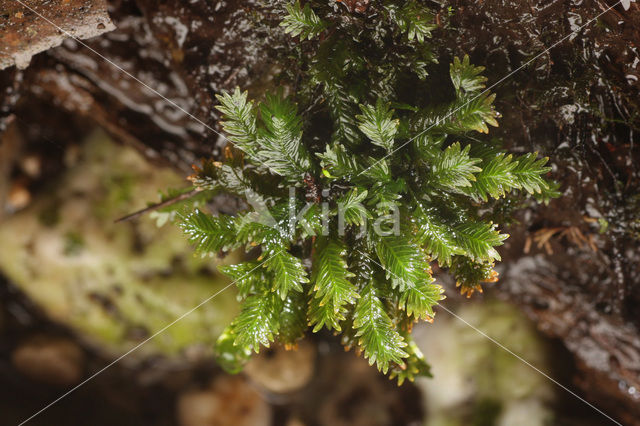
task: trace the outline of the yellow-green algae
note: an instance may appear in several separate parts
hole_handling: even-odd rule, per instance
[[[132,347],[160,330],[228,284],[228,280],[215,272],[217,260],[196,258],[177,227],[167,226],[158,229],[152,218],[144,217],[135,221],[115,224],[114,219],[145,206],[148,201],[158,200],[158,189],[184,186],[184,179],[169,169],[150,164],[133,149],[117,145],[102,133],[95,133],[78,149],[76,161],[58,181],[51,182],[29,207],[0,223],[0,270],[45,311],[53,320],[69,325],[91,342],[109,351],[119,352]],[[200,308],[189,314],[144,345],[139,352],[143,354],[161,353],[172,354],[196,344],[209,350],[222,329],[236,313],[235,289],[231,287]]]

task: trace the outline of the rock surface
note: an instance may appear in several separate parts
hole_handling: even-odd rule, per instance
[[[214,381],[209,389],[195,390],[189,391],[180,396],[177,405],[178,425],[183,426],[267,426],[271,424],[271,410],[269,406],[253,388],[245,381],[238,377],[228,376],[222,376]]]
[[[73,340],[61,338],[54,338],[47,336],[34,336],[20,344],[13,352],[12,359],[14,366],[24,375],[34,380],[62,387],[70,387],[78,383],[84,374],[85,354]]]
[[[262,350],[259,354],[254,356],[245,367],[244,372],[249,378],[266,391],[281,394],[294,392],[306,386],[312,378],[315,370],[316,354],[316,346],[309,342],[304,340],[299,343],[297,348],[286,351],[283,347],[275,345],[271,348]]]
[[[26,68],[34,55],[53,47],[59,46],[67,38],[74,37],[80,39],[92,38],[116,28],[108,16],[106,0],[57,0],[44,2],[29,0],[0,0],[0,7],[0,24],[2,28],[0,32],[0,70],[14,65],[20,69]]]

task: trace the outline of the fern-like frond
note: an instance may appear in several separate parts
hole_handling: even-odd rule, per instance
[[[264,283],[266,278],[263,273],[263,270],[260,263],[256,261],[249,261],[233,265],[222,265],[218,267],[221,272],[232,280],[235,284],[238,290],[238,294],[241,298],[245,298],[251,293],[264,290]]]
[[[476,179],[474,174],[483,170],[476,166],[481,160],[474,158],[470,158],[469,154],[470,144],[463,148],[458,141],[448,147],[438,156],[433,160],[432,173],[434,181],[437,185],[447,187],[452,189],[471,186],[471,182]]]
[[[384,158],[378,159],[372,157],[368,157],[368,165],[365,170],[362,171],[362,175],[374,182],[381,183],[389,183],[392,177],[390,171],[388,159]]]
[[[363,138],[357,127],[356,116],[359,110],[358,103],[360,88],[348,81],[347,76],[350,71],[363,65],[362,59],[353,49],[353,45],[347,40],[340,38],[333,38],[332,42],[323,44],[318,51],[315,59],[311,65],[309,72],[312,82],[321,90],[319,102],[326,103],[333,125],[331,143],[339,143],[351,148],[358,146]]]
[[[228,250],[236,246],[236,236],[234,222],[234,218],[224,215],[216,217],[196,209],[191,213],[186,216],[180,217],[179,226],[188,237],[190,243],[194,245],[197,252],[203,255],[212,255],[217,253],[222,250]]]
[[[500,234],[496,229],[496,225],[488,223],[478,222],[466,222],[455,226],[456,240],[457,244],[463,249],[470,258],[481,261],[486,260],[501,260],[500,256],[494,247],[502,245],[504,240],[509,236],[506,234]]]
[[[357,126],[356,116],[358,111],[356,99],[352,96],[348,87],[341,82],[334,78],[329,77],[323,81],[324,96],[330,108],[330,112],[334,125],[334,129],[332,137],[332,141],[336,143],[341,143],[352,147],[356,146],[361,142],[362,138]]]
[[[414,211],[416,230],[415,239],[420,245],[424,247],[433,260],[437,259],[440,265],[445,266],[450,264],[452,256],[465,253],[463,249],[459,247],[456,241],[456,234],[453,228],[441,220],[436,212],[420,206]]]
[[[385,236],[379,238],[376,247],[376,252],[379,260],[386,272],[387,277],[391,282],[394,287],[398,287],[401,292],[409,288],[414,287],[420,283],[433,281],[429,273],[430,268],[425,255],[421,249],[408,239],[402,236]]]
[[[488,133],[488,125],[496,127],[499,125],[496,119],[497,115],[493,105],[495,95],[482,94],[484,95],[465,94],[459,97],[450,104],[433,109],[429,111],[423,111],[417,115],[413,127],[420,132],[430,130],[435,133],[442,132],[454,135],[460,135],[468,132],[475,131],[482,133]]]
[[[408,354],[408,357],[404,359],[404,366],[394,365],[392,366],[390,374],[390,379],[397,379],[398,385],[402,385],[405,380],[414,381],[416,377],[432,377],[429,364],[425,360],[424,356],[411,336],[410,333],[402,332],[403,337],[407,343],[405,350]]]
[[[439,301],[443,299],[442,293],[445,291],[440,285],[433,284],[434,280],[429,273],[426,281],[419,282],[401,292],[399,300],[401,308],[405,311],[408,316],[412,316],[416,320],[420,319],[429,320],[434,317],[433,307],[437,305]]]
[[[406,33],[408,38],[410,41],[416,39],[418,42],[423,43],[425,39],[431,37],[431,31],[437,28],[434,14],[427,8],[414,0],[409,0],[399,12],[397,18],[398,25],[402,31]]]
[[[419,133],[412,142],[416,152],[420,158],[426,160],[430,163],[440,155],[442,146],[446,138],[446,134],[432,134],[432,132],[427,131]]]
[[[356,175],[364,168],[359,162],[357,157],[347,151],[343,145],[339,144],[332,145],[327,145],[324,153],[315,154],[320,158],[324,173],[328,177],[340,178],[352,175]]]
[[[295,227],[301,231],[301,237],[304,238],[320,235],[323,231],[323,215],[321,207],[317,204],[306,204],[301,212],[301,215]]]
[[[542,176],[551,170],[545,166],[548,158],[537,159],[537,153],[526,154],[514,160],[513,155],[504,153],[498,153],[492,158],[483,162],[481,172],[476,175],[476,180],[472,185],[472,189],[468,192],[477,199],[487,201],[489,196],[495,198],[503,197],[510,189],[523,189],[530,194],[539,194],[549,187],[549,183]]]
[[[403,359],[409,355],[402,349],[406,346],[404,339],[398,332],[386,312],[373,284],[369,283],[361,292],[361,297],[357,302],[353,318],[353,328],[357,331],[356,336],[359,345],[364,351],[364,355],[369,361],[370,366],[376,362],[377,368],[386,374],[391,363],[402,365]]]
[[[475,175],[476,179],[469,191],[476,199],[481,199],[486,202],[489,196],[497,199],[502,196],[513,187],[518,187],[519,185],[513,171],[517,164],[513,159],[512,155],[507,155],[504,153],[497,153],[494,157],[487,161],[483,162],[481,171]]]
[[[310,156],[302,143],[302,130],[300,117],[298,116],[296,105],[279,95],[267,95],[265,101],[260,106],[260,115],[265,127],[258,132],[258,141],[260,148],[258,155],[261,162],[273,172],[279,175],[298,181],[302,175],[308,171],[311,166]]]
[[[326,25],[315,13],[307,3],[302,8],[298,0],[294,3],[286,6],[287,14],[280,24],[284,29],[284,31],[294,37],[299,36],[301,40],[316,38],[326,27]]]
[[[195,173],[188,178],[197,188],[210,191],[224,191],[235,195],[244,196],[246,191],[250,191],[254,189],[255,183],[249,177],[246,170],[231,165],[209,160],[202,163],[201,167],[194,167]]]
[[[372,216],[363,203],[364,203],[369,191],[363,190],[358,191],[358,188],[354,188],[337,200],[339,220],[344,220],[345,225],[355,225],[360,226],[368,219],[372,219]],[[340,221],[339,226],[341,225]]]
[[[231,327],[232,333],[235,337],[234,341],[234,345],[247,348],[259,353],[260,346],[269,347],[270,343],[274,341],[274,337],[278,333],[280,324],[279,317],[282,310],[283,302],[274,292],[268,292],[252,295],[246,298],[238,315],[233,321]]]
[[[254,109],[253,102],[247,100],[248,96],[248,92],[242,92],[237,87],[233,93],[229,93],[225,92],[220,95],[215,95],[220,103],[216,107],[223,115],[221,122],[223,128],[229,139],[239,148],[247,153],[251,158],[255,155],[257,147],[256,142],[257,131],[256,124],[257,115]]]
[[[273,291],[274,289],[283,301],[291,290],[300,292],[304,291],[302,285],[309,282],[306,271],[303,266],[301,260],[280,247],[276,247],[271,249],[267,255],[267,259],[264,264],[273,275]]]
[[[541,192],[534,194],[535,199],[539,202],[545,203],[545,205],[549,203],[552,198],[556,198],[561,196],[563,194],[560,190],[560,183],[555,181],[546,181],[548,188],[542,188]]]
[[[359,105],[363,114],[356,116],[359,129],[376,145],[383,147],[388,151],[392,150],[394,143],[394,138],[398,130],[399,120],[393,118],[393,112],[386,103],[379,99],[375,106],[369,105]]]
[[[295,347],[297,341],[303,337],[308,326],[307,323],[306,314],[308,301],[305,293],[290,292],[282,304],[282,308],[278,316],[279,324],[278,341],[285,345],[286,349]]]
[[[262,212],[255,211],[238,215],[234,220],[234,226],[236,234],[236,242],[244,244],[250,247],[280,240],[281,238],[281,233],[275,225],[271,226],[267,223],[274,218],[270,217],[265,217],[268,211]]]
[[[331,299],[325,304],[321,304],[321,299],[317,298],[311,298],[308,311],[309,325],[313,327],[313,333],[317,332],[324,327],[330,330],[334,330],[338,332],[343,331],[340,323],[346,319],[347,311],[346,306],[339,306]]]
[[[453,110],[452,120],[449,124],[449,128],[453,131],[459,132],[464,131],[476,131],[482,133],[489,133],[488,125],[496,127],[499,125],[496,119],[498,115],[494,109],[493,102],[495,99],[495,94],[485,95],[466,95],[460,98],[460,102],[454,104],[455,106]]]
[[[405,179],[398,179],[392,180],[389,175],[388,179],[375,181],[371,190],[371,196],[368,201],[368,206],[375,206],[375,210],[379,215],[388,214],[388,206],[392,206],[403,197],[403,195],[407,190],[407,185]]]
[[[313,268],[314,298],[317,299],[310,314],[310,325],[319,324],[327,324],[327,328],[340,330],[339,322],[344,320],[344,306],[351,304],[359,297],[355,286],[348,280],[355,275],[349,271],[344,256],[346,250],[342,242],[322,237],[315,242],[316,256],[316,261]],[[318,327],[313,330],[317,331]]]
[[[462,62],[458,57],[454,57],[453,61],[450,65],[450,76],[457,94],[461,95],[463,91],[467,93],[476,92],[484,88],[487,78],[481,75],[485,68],[481,66],[475,66],[470,63],[468,55],[464,55]]]
[[[552,169],[546,165],[548,158],[546,157],[537,159],[537,153],[528,153],[517,158],[515,167],[512,169],[512,173],[515,178],[518,187],[523,189],[530,194],[542,193],[543,190],[548,188],[550,184],[542,177]]]

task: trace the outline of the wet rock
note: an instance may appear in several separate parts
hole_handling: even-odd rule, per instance
[[[84,373],[85,365],[85,356],[83,351],[76,343],[69,339],[44,336],[37,336],[21,343],[12,353],[12,362],[16,369],[26,376],[34,380],[62,387],[66,387],[79,383]]]
[[[536,319],[537,325],[546,334],[563,339],[567,347],[575,356],[580,372],[577,382],[596,405],[608,413],[617,415],[626,422],[632,425],[640,412],[639,397],[626,389],[640,389],[640,338],[635,327],[599,310],[597,301],[593,299],[580,288],[568,287],[564,280],[557,278],[563,274],[557,267],[540,255],[529,258],[524,258],[509,265],[505,273],[505,283],[511,299],[527,307],[527,313]],[[596,274],[594,258],[598,254],[586,252],[579,255],[584,274]],[[557,260],[570,264],[567,254],[557,254]],[[545,300],[545,304],[535,304],[534,300]],[[619,387],[621,382],[626,384],[626,388]]]
[[[518,217],[519,224],[506,230],[511,236],[501,251],[505,273],[495,293],[520,305],[544,333],[561,339],[578,360],[581,390],[597,405],[627,421],[639,418],[640,409],[627,392],[618,388],[619,381],[637,384],[638,370],[633,366],[640,357],[637,341],[640,337],[640,259],[638,226],[640,214],[640,145],[638,141],[640,86],[638,75],[640,60],[640,4],[633,2],[623,5],[615,1],[558,0],[540,1],[485,0],[481,2],[456,0],[451,23],[460,31],[447,43],[450,54],[468,51],[474,63],[486,66],[489,81],[497,95],[496,109],[504,114],[493,134],[500,137],[516,152],[536,150],[550,157],[554,168],[551,176],[560,183],[563,196],[547,205],[532,206]],[[535,236],[558,230],[546,247],[527,250]],[[597,325],[616,332],[602,332]]]
[[[316,346],[304,339],[299,344],[297,349],[286,350],[278,345],[268,349],[264,349],[247,364],[244,371],[249,378],[263,388],[273,393],[289,393],[304,387],[310,380],[314,372],[316,353]]]
[[[239,376],[222,376],[213,382],[211,386],[205,389],[188,391],[180,396],[177,403],[177,418],[179,426],[267,426],[271,424],[271,410],[268,404],[263,400],[258,392]]]
[[[14,65],[22,69],[28,66],[33,55],[61,44],[64,39],[71,36],[81,39],[90,38],[115,29],[107,13],[107,6],[105,0],[63,0],[27,2],[26,6],[14,0],[0,0],[0,29],[0,70]]]
[[[433,378],[417,380],[416,384],[423,392],[425,405],[428,413],[426,425],[432,426],[446,424],[451,426],[471,424],[520,425],[547,425],[553,418],[553,404],[556,399],[556,389],[550,381],[462,321],[445,312],[440,312],[433,324],[422,324],[414,329],[414,337],[432,368]],[[531,323],[515,308],[498,301],[485,300],[477,305],[464,300],[455,314],[470,324],[493,338],[543,371],[548,371],[549,363],[546,346]]]
[[[83,43],[90,47],[68,39],[63,45],[48,51],[46,56],[38,58],[27,72],[28,83],[20,94],[25,98],[39,99],[103,127],[117,139],[134,147],[154,161],[172,165],[189,174],[192,165],[203,157],[218,156],[225,139],[219,135],[218,116],[213,107],[216,93],[240,86],[258,94],[263,92],[273,75],[275,53],[283,44],[283,34],[265,31],[277,17],[273,10],[278,7],[253,0],[238,2],[196,0],[187,2],[139,1],[113,2],[109,11],[118,29]],[[30,124],[37,121],[30,108],[22,109],[16,106],[21,117]]]
[[[314,424],[338,426],[380,426],[393,424],[402,425],[422,424],[424,413],[419,390],[411,383],[405,383],[402,387],[370,366],[362,356],[357,356],[351,351],[346,353],[342,347],[332,348],[325,342],[319,344],[317,371],[309,385],[292,394],[291,399],[295,404],[291,418],[300,420],[305,424]]]

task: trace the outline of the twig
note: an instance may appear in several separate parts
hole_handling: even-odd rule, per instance
[[[150,206],[115,220],[115,223],[125,222],[136,218],[142,215],[155,210],[165,207],[184,200],[189,198],[202,190],[196,187],[195,189],[172,198]]]

